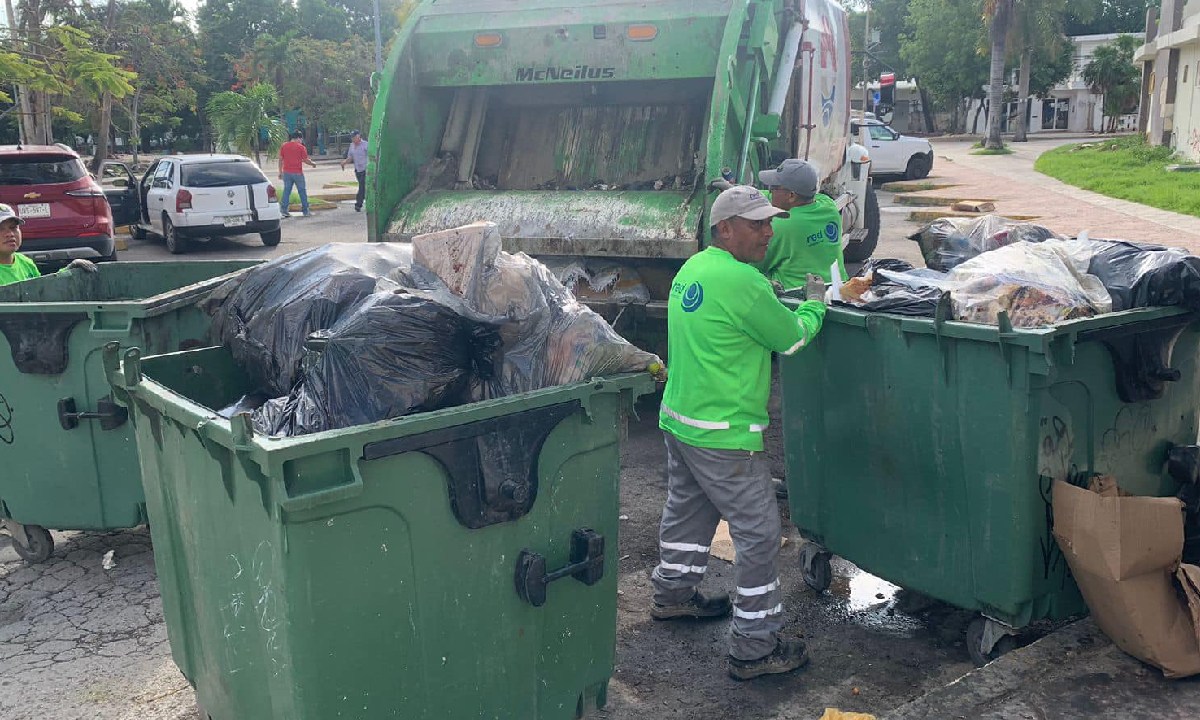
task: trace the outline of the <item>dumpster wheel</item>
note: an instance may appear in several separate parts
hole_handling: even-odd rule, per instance
[[[966,644],[968,653],[973,663],[978,667],[982,667],[994,660],[1016,648],[1016,640],[1012,634],[1005,634],[995,640],[994,646],[985,654],[982,650],[985,628],[988,622],[995,622],[982,615],[976,615],[970,622],[966,629]]]
[[[28,544],[22,544],[15,533],[13,539],[13,548],[22,559],[30,563],[41,563],[50,557],[54,548],[54,541],[49,531],[39,525],[22,525]]]
[[[815,543],[807,542],[801,550],[800,557],[803,581],[816,592],[821,593],[828,589],[832,581],[831,553]]]

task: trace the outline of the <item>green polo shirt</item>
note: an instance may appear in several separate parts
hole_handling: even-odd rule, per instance
[[[738,261],[727,251],[713,246],[691,257],[675,276],[668,302],[668,357],[670,370],[660,410],[660,428],[687,444],[703,448],[762,451],[762,434],[768,423],[767,407],[771,380],[771,353],[793,354],[811,342],[822,326],[826,306],[817,301],[808,301],[792,312],[776,298],[769,282],[755,267]]]
[[[15,253],[11,264],[0,264],[0,285],[5,285],[29,279],[40,277],[40,272],[33,261],[19,253]]]
[[[835,201],[826,195],[818,193],[810,204],[790,209],[788,219],[775,219],[772,223],[773,235],[763,262],[757,266],[768,279],[778,281],[787,289],[804,287],[808,274],[819,275],[827,284],[833,280],[829,269],[835,261],[839,266],[842,281],[847,280],[842,248],[842,218]]]

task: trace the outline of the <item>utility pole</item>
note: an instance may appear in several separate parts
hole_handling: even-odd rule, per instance
[[[868,110],[869,86],[869,50],[871,42],[870,2],[866,2],[865,25],[863,51],[863,90],[862,111],[864,121]]]
[[[374,16],[375,58],[375,69],[377,73],[382,73],[381,29],[380,28],[380,5],[379,0],[374,0],[373,6],[374,10]]]

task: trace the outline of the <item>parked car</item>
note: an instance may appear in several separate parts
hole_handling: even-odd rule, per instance
[[[60,265],[79,258],[100,261],[112,261],[118,259],[114,238],[114,227],[132,221],[113,211],[110,201],[120,209],[125,190],[113,187],[111,200],[107,198],[107,193],[88,172],[79,155],[65,145],[0,145],[0,203],[12,205],[25,223],[22,228],[23,241],[21,251],[40,266]]]
[[[257,165],[247,157],[239,155],[205,154],[201,155],[174,155],[160,158],[151,165],[141,180],[135,183],[128,169],[118,163],[105,163],[105,176],[123,172],[127,177],[128,194],[125,199],[136,207],[131,229],[134,238],[140,239],[152,234],[163,238],[171,254],[184,253],[192,241],[219,236],[258,234],[263,244],[270,247],[277,246],[281,238],[281,212],[277,191]]]
[[[932,146],[928,140],[902,135],[882,122],[869,118],[865,120],[856,118],[852,121],[851,128],[853,134],[863,146],[867,147],[871,162],[871,171],[873,175],[901,175],[910,180],[922,179],[928,176],[933,167],[934,159]]]

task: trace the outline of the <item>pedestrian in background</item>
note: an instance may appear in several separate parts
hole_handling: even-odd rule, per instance
[[[352,162],[357,182],[358,188],[355,203],[355,212],[361,212],[365,198],[365,190],[368,150],[368,142],[362,138],[360,131],[356,130],[351,133],[351,143],[347,151],[345,159],[341,163],[341,169],[345,170],[347,162]]]
[[[302,141],[303,133],[298,130],[291,134],[291,140],[282,145],[279,152],[280,164],[280,172],[279,176],[283,181],[283,217],[291,217],[289,212],[291,193],[294,185],[299,194],[303,216],[308,217],[310,214],[303,166],[306,164],[311,167],[316,168],[315,163],[311,161],[307,150]]]

